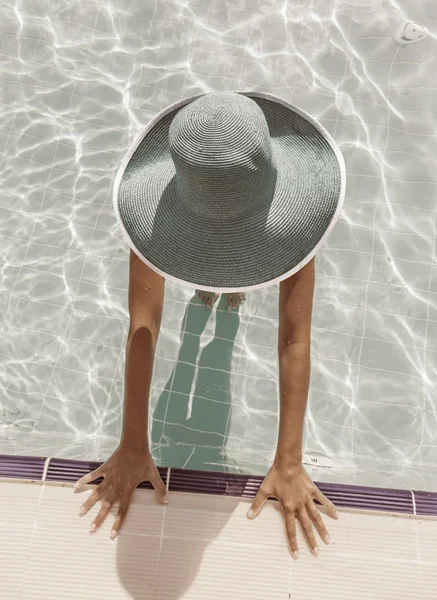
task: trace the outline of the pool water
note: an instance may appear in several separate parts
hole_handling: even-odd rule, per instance
[[[305,460],[316,479],[428,489],[437,488],[437,271],[436,266],[437,166],[437,3],[375,0],[370,2],[245,0],[177,0],[144,3],[139,0],[17,0],[0,7],[1,36],[0,137],[2,191],[0,229],[0,453],[51,455],[104,460],[117,446],[122,418],[124,350],[128,325],[127,302],[128,252],[116,223],[112,206],[112,185],[119,162],[139,130],[162,108],[187,96],[202,92],[252,89],[273,93],[312,113],[333,135],[344,154],[348,175],[346,199],[341,218],[318,257],[313,321],[312,376],[305,439]],[[276,342],[278,288],[252,292],[238,314],[227,314],[222,303],[212,312],[201,305],[190,290],[169,282],[150,401],[152,449],[157,462],[170,466],[262,474],[268,468],[275,450],[278,401]],[[419,43],[398,46],[392,38],[409,19],[430,31]]]

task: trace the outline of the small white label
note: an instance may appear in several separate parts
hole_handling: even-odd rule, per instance
[[[303,464],[310,466],[322,468],[333,468],[333,461],[329,458],[325,456],[317,456],[303,455]]]

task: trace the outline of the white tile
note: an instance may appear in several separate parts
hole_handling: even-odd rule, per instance
[[[250,501],[242,501],[237,498],[232,498],[180,493],[172,493],[170,503],[166,509],[164,532],[165,537],[189,539],[195,541],[204,541],[208,543],[219,538],[221,542],[242,544],[259,545],[261,540],[263,545],[287,548],[287,541],[285,535],[282,516],[275,502],[267,502],[260,516],[254,520],[247,519],[246,514],[251,505]]]
[[[411,598],[420,598],[420,572],[418,563],[409,562],[398,562],[394,560],[384,560],[380,557],[370,557],[361,555],[347,556],[337,556],[325,552],[316,560],[310,556],[303,559],[297,564],[292,564],[291,579],[291,598],[302,600],[315,600],[319,598],[334,598],[348,600],[352,598],[363,600],[374,598],[380,600],[411,600]]]
[[[421,561],[428,563],[433,563],[437,574],[437,555],[436,551],[437,541],[437,520],[433,517],[425,517],[420,519],[415,520],[415,530],[417,534],[418,542],[419,554]]]
[[[437,570],[435,562],[434,564],[422,564],[421,567],[422,594],[422,600],[435,600],[437,585]]]
[[[77,513],[88,493],[74,493],[71,486],[29,484],[1,481],[0,486],[0,542],[2,590],[8,600],[67,600],[79,597],[85,600],[94,600],[96,596],[111,600],[137,599],[184,600],[212,598],[223,599],[235,598],[269,600],[293,598],[315,600],[320,598],[369,599],[383,600],[421,598],[428,600],[435,597],[437,534],[437,520],[342,510],[338,522],[325,518],[332,540],[330,546],[320,545],[320,557],[311,556],[298,527],[299,559],[296,563],[289,555],[281,513],[274,502],[267,503],[258,519],[249,522],[245,515],[250,502],[231,498],[174,493],[170,495],[170,504],[165,507],[157,503],[153,492],[141,490],[136,492],[125,527],[115,542],[109,539],[113,515],[108,518],[101,530],[94,534],[87,532],[98,507],[80,519]]]
[[[183,539],[165,538],[162,550],[159,581],[159,599],[170,600],[177,598],[188,600],[211,598],[225,600],[236,598],[243,600],[263,599],[276,600],[286,599],[288,595],[289,565],[290,558],[287,551],[283,548],[230,544],[223,543],[219,540],[214,540],[209,543]]]
[[[83,518],[78,517],[80,507],[89,493],[74,493],[72,487],[46,486],[43,493],[22,596],[22,600],[31,600],[35,598],[58,599],[76,598],[78,594],[85,600],[96,598],[96,593],[107,599],[129,598],[133,589],[142,598],[154,598],[156,594],[156,585],[159,561],[161,524],[164,508],[157,503],[153,493],[137,492],[124,531],[116,541],[111,541],[109,535],[115,514],[109,516],[99,531],[94,534],[89,534],[89,527],[99,507],[95,507]]]
[[[84,517],[78,518],[79,510],[82,505],[96,487],[90,485],[86,491],[80,493],[74,492],[72,486],[57,486],[47,485],[44,489],[38,519],[38,530],[43,530],[52,526],[57,522],[63,528],[67,528],[82,537],[83,531],[87,532],[98,509],[97,505]],[[162,521],[166,509],[156,501],[154,491],[136,490],[123,531],[123,535],[139,535],[161,536]],[[98,539],[109,536],[114,518],[108,517],[101,529],[94,537]]]
[[[307,552],[302,552],[298,562],[291,565],[291,596],[303,600],[314,600],[320,598],[363,599],[374,598],[380,600],[407,600],[420,597],[420,572],[414,524],[413,519],[373,514],[349,513],[342,511],[339,521],[329,526],[332,542],[329,548],[322,548],[317,560]],[[302,537],[298,539],[303,544]]]
[[[0,481],[0,596],[8,600],[20,600],[22,587],[25,577],[31,545],[31,541],[38,507],[38,500],[41,489],[39,485],[35,485],[16,482],[8,483]]]

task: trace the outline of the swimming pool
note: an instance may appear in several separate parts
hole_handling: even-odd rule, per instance
[[[397,2],[242,1],[235,3],[193,0],[144,3],[137,1],[27,0],[2,8],[0,145],[2,188],[0,230],[0,348],[1,372],[0,452],[103,460],[117,445],[121,422],[124,349],[127,332],[128,253],[114,219],[111,197],[114,174],[125,151],[140,128],[161,108],[185,96],[208,91],[257,89],[281,96],[316,116],[338,142],[345,158],[349,178],[344,210],[325,248],[319,253],[313,324],[312,378],[305,443],[306,460],[317,479],[434,490],[437,472],[437,378],[436,163],[437,95],[436,42],[437,4]],[[273,457],[277,425],[276,320],[277,288],[251,293],[238,315],[203,308],[188,289],[168,283],[151,398],[151,436],[155,460],[168,466],[263,474]],[[398,47],[392,38],[409,18],[431,33],[419,43]]]

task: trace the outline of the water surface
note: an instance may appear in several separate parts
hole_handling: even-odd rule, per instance
[[[310,112],[330,131],[342,149],[349,173],[344,213],[318,258],[314,312],[312,378],[305,444],[306,460],[329,466],[312,472],[318,479],[433,489],[437,487],[437,397],[437,275],[435,264],[437,165],[437,54],[436,49],[437,5],[431,2],[379,1],[372,2],[244,0],[235,1],[22,0],[1,5],[0,172],[2,185],[0,231],[0,432],[0,452],[104,459],[116,447],[121,425],[124,353],[127,325],[128,252],[116,225],[111,202],[112,183],[119,162],[139,130],[162,108],[184,97],[202,92],[253,89],[273,93]],[[169,283],[151,398],[153,452],[158,461],[174,466],[263,474],[272,460],[277,432],[277,384],[276,345],[277,288],[252,293],[238,315],[209,312],[193,300],[191,291]],[[392,37],[408,18],[429,29],[431,35],[421,43],[399,48]]]

